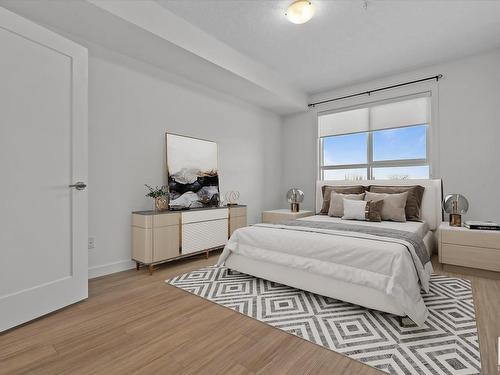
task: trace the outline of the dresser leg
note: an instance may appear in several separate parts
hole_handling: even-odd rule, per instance
[[[136,270],[139,270],[140,268],[140,263],[136,261]]]
[[[149,271],[149,274],[152,275],[154,270],[154,268],[152,264],[151,263],[148,267]]]

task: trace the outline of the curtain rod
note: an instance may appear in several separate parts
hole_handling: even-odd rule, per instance
[[[390,89],[408,85],[422,82],[426,81],[433,80],[439,81],[443,77],[442,73],[434,76],[421,79],[407,82],[393,85],[375,89],[367,91],[349,95],[344,96],[325,100],[308,104],[308,106],[313,108],[317,105],[335,101],[363,95],[370,95],[376,92]]]

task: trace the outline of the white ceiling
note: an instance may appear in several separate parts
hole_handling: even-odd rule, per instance
[[[460,0],[369,0],[367,11],[363,7],[363,0],[312,0],[316,7],[316,14],[310,22],[296,26],[285,19],[284,10],[291,1],[269,0],[157,0],[161,5],[235,49],[266,65],[306,92],[311,94],[420,67],[495,48],[500,46],[500,1]]]
[[[148,0],[135,1],[125,0],[81,0],[77,1],[59,0],[0,0],[0,5],[33,21],[48,27],[89,48],[91,56],[109,58],[109,54],[103,53],[97,45],[147,64],[147,72],[180,84],[186,85],[198,91],[207,89],[211,95],[223,93],[227,99],[241,99],[280,114],[294,113],[307,107],[307,97],[305,93],[281,77],[274,71],[237,51],[161,6],[157,2]]]

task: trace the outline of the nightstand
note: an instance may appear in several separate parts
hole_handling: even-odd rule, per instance
[[[300,218],[314,215],[314,211],[301,210],[298,212],[293,212],[289,209],[276,209],[278,210],[262,211],[262,223],[274,223],[287,220],[292,220]]]
[[[247,205],[228,205],[229,211],[229,238],[235,230],[243,227],[247,226]]]
[[[439,228],[439,262],[443,264],[443,269],[447,271],[464,273],[468,273],[473,275],[500,279],[500,231],[477,230],[473,230],[462,227],[455,227],[451,226],[447,223],[442,223]]]

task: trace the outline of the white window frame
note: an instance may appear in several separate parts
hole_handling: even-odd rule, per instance
[[[337,169],[367,168],[367,180],[373,179],[373,168],[382,167],[400,167],[429,165],[429,178],[437,178],[439,175],[439,155],[436,149],[439,142],[439,83],[435,82],[426,82],[412,87],[405,87],[378,93],[368,96],[353,98],[327,104],[316,108],[317,150],[316,168],[317,174],[317,180],[323,180],[323,171]],[[430,96],[430,122],[428,123],[426,145],[426,159],[388,160],[373,162],[372,157],[372,133],[379,130],[368,130],[367,164],[352,164],[329,166],[323,166],[323,150],[322,137],[319,136],[319,116],[378,105],[401,101],[422,96]]]
[[[320,176],[323,181],[324,179],[324,171],[331,170],[354,169],[367,169],[367,180],[373,180],[373,168],[392,167],[429,166],[430,170],[429,154],[430,132],[430,124],[428,123],[401,127],[387,128],[379,130],[371,130],[360,132],[350,133],[338,135],[319,137],[320,147]],[[386,130],[411,128],[420,125],[427,125],[426,136],[426,158],[414,159],[402,159],[375,161],[373,159],[373,133]],[[367,134],[367,163],[357,164],[348,164],[324,165],[323,140],[326,138],[338,136],[352,135],[354,134]]]

